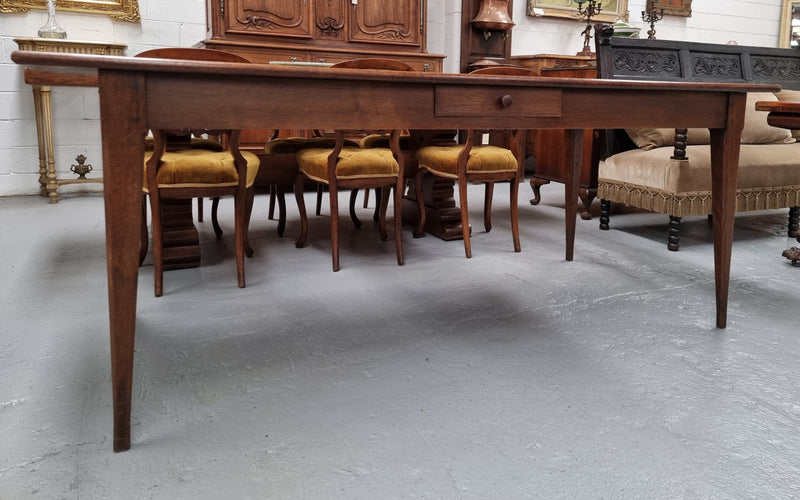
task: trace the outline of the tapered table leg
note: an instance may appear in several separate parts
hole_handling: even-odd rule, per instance
[[[579,199],[579,182],[582,164],[584,133],[584,129],[568,129],[564,131],[565,137],[565,162],[566,168],[565,191],[566,261],[573,261],[578,197]]]
[[[110,330],[111,365],[114,425],[113,451],[124,451],[130,447],[130,426],[139,254],[141,231],[142,186],[145,125],[145,80],[143,75],[107,70],[99,73],[101,88],[100,101],[104,172],[107,181],[104,191],[106,230],[106,245]]]
[[[734,123],[729,119],[726,129],[711,129],[711,162],[713,230],[716,298],[716,327],[725,329],[727,320],[727,308],[736,198],[736,193],[741,133],[744,123]],[[743,116],[746,103],[746,94],[730,94],[728,104],[728,116]]]

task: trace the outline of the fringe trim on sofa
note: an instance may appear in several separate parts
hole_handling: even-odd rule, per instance
[[[712,213],[712,201],[710,192],[691,192],[678,194],[632,184],[604,179],[599,179],[598,186],[598,197],[614,202],[621,203],[654,212],[662,213],[678,217],[694,215],[707,215]],[[800,206],[800,185],[789,186],[741,189],[737,190],[736,212],[784,208],[796,206]]]

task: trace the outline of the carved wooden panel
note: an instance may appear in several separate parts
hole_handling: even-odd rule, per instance
[[[596,25],[597,53],[602,55],[597,57],[600,78],[648,79],[677,81],[682,80],[692,81],[777,83],[788,89],[800,89],[800,51],[766,47],[703,43],[663,40],[632,39],[613,37],[613,28],[609,25]]]
[[[317,0],[315,6],[316,6],[315,19],[315,33],[317,38],[325,42],[345,42],[345,29],[346,7],[348,3],[344,0]]]
[[[704,53],[700,52],[691,54],[691,67],[693,72],[692,76],[696,76],[700,78],[709,77],[717,78],[722,76],[726,80],[739,79],[743,79],[742,67],[741,62],[740,55],[735,54]]]
[[[334,63],[360,57],[387,57],[408,63],[418,71],[442,71],[443,55],[429,54],[425,51],[425,34],[422,28],[425,24],[426,0],[207,0],[211,37],[203,41],[204,47],[236,53],[255,63],[283,62],[290,63]]]
[[[680,76],[681,70],[677,51],[629,51],[614,53],[613,64],[615,74],[628,76],[645,77],[655,79],[666,76]]]
[[[419,1],[389,2],[382,0],[358,0],[358,2],[351,4],[349,26],[349,37],[352,42],[378,43],[383,44],[420,46],[422,42],[422,33],[420,15],[421,5]]]
[[[796,80],[800,79],[800,61],[794,58],[782,57],[771,57],[753,56],[751,59],[751,66],[754,76],[759,77],[768,78],[772,80]]]
[[[226,22],[226,33],[236,33],[309,38],[313,36],[312,26],[311,5],[307,0],[229,0],[224,4],[224,18]]]

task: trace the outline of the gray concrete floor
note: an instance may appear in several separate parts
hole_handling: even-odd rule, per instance
[[[231,247],[231,201],[223,202],[224,239],[215,241],[209,222],[200,223],[203,267],[165,273],[165,296],[152,296],[152,266],[148,260],[140,272],[131,450],[113,454],[102,198],[96,194],[65,195],[55,207],[38,197],[0,198],[0,434],[0,498],[303,498],[430,498],[434,499],[603,498],[800,498],[800,337],[798,333],[799,269],[779,255],[797,242],[785,236],[787,210],[737,215],[727,330],[715,329],[711,230],[705,218],[685,218],[681,252],[666,251],[666,216],[628,211],[612,218],[613,231],[598,231],[597,220],[578,222],[575,261],[564,262],[562,186],[545,186],[541,206],[529,206],[527,185],[520,200],[522,253],[512,252],[505,187],[498,187],[493,231],[485,234],[480,224],[480,188],[472,187],[473,259],[465,260],[462,243],[404,235],[406,265],[396,266],[393,241],[381,242],[369,221],[359,231],[343,224],[341,272],[331,272],[327,216],[311,218],[310,247],[296,250],[297,218],[291,213],[286,237],[279,239],[266,215],[267,198],[257,197],[250,234],[257,254],[247,262],[247,289],[237,289]]]

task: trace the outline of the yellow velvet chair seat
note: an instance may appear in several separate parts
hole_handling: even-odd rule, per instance
[[[157,181],[160,188],[201,186],[211,184],[219,186],[235,186],[238,182],[238,177],[234,163],[232,153],[224,151],[212,151],[201,149],[185,149],[164,153],[157,173]],[[252,186],[258,172],[260,162],[257,156],[251,152],[243,151],[242,156],[247,160],[247,187]],[[146,152],[144,157],[145,173],[144,188],[147,192],[146,165],[153,152]]]
[[[467,162],[466,173],[490,173],[515,172],[518,167],[518,162],[511,150],[491,145],[480,145],[472,147]],[[456,179],[457,175],[458,155],[463,149],[462,144],[452,146],[427,146],[420,148],[417,152],[417,157],[419,164],[428,170],[442,177]]]
[[[340,179],[354,179],[384,177],[397,177],[399,173],[399,166],[390,149],[380,148],[363,149],[352,147],[343,147],[339,154],[336,169],[336,176]],[[330,149],[313,148],[301,150],[297,154],[298,169],[309,178],[317,182],[328,183],[328,156],[332,153]]]
[[[274,214],[276,200],[279,210],[278,221],[278,234],[282,236],[286,222],[286,216],[284,194],[282,185],[294,183],[298,174],[296,155],[300,150],[311,148],[334,148],[336,142],[335,137],[316,137],[291,137],[271,139],[264,146],[266,168],[262,171],[258,182],[272,185],[270,189],[269,218],[272,219]],[[317,215],[319,215],[322,197],[322,187],[318,189]],[[358,147],[360,143],[345,138],[344,146]]]

